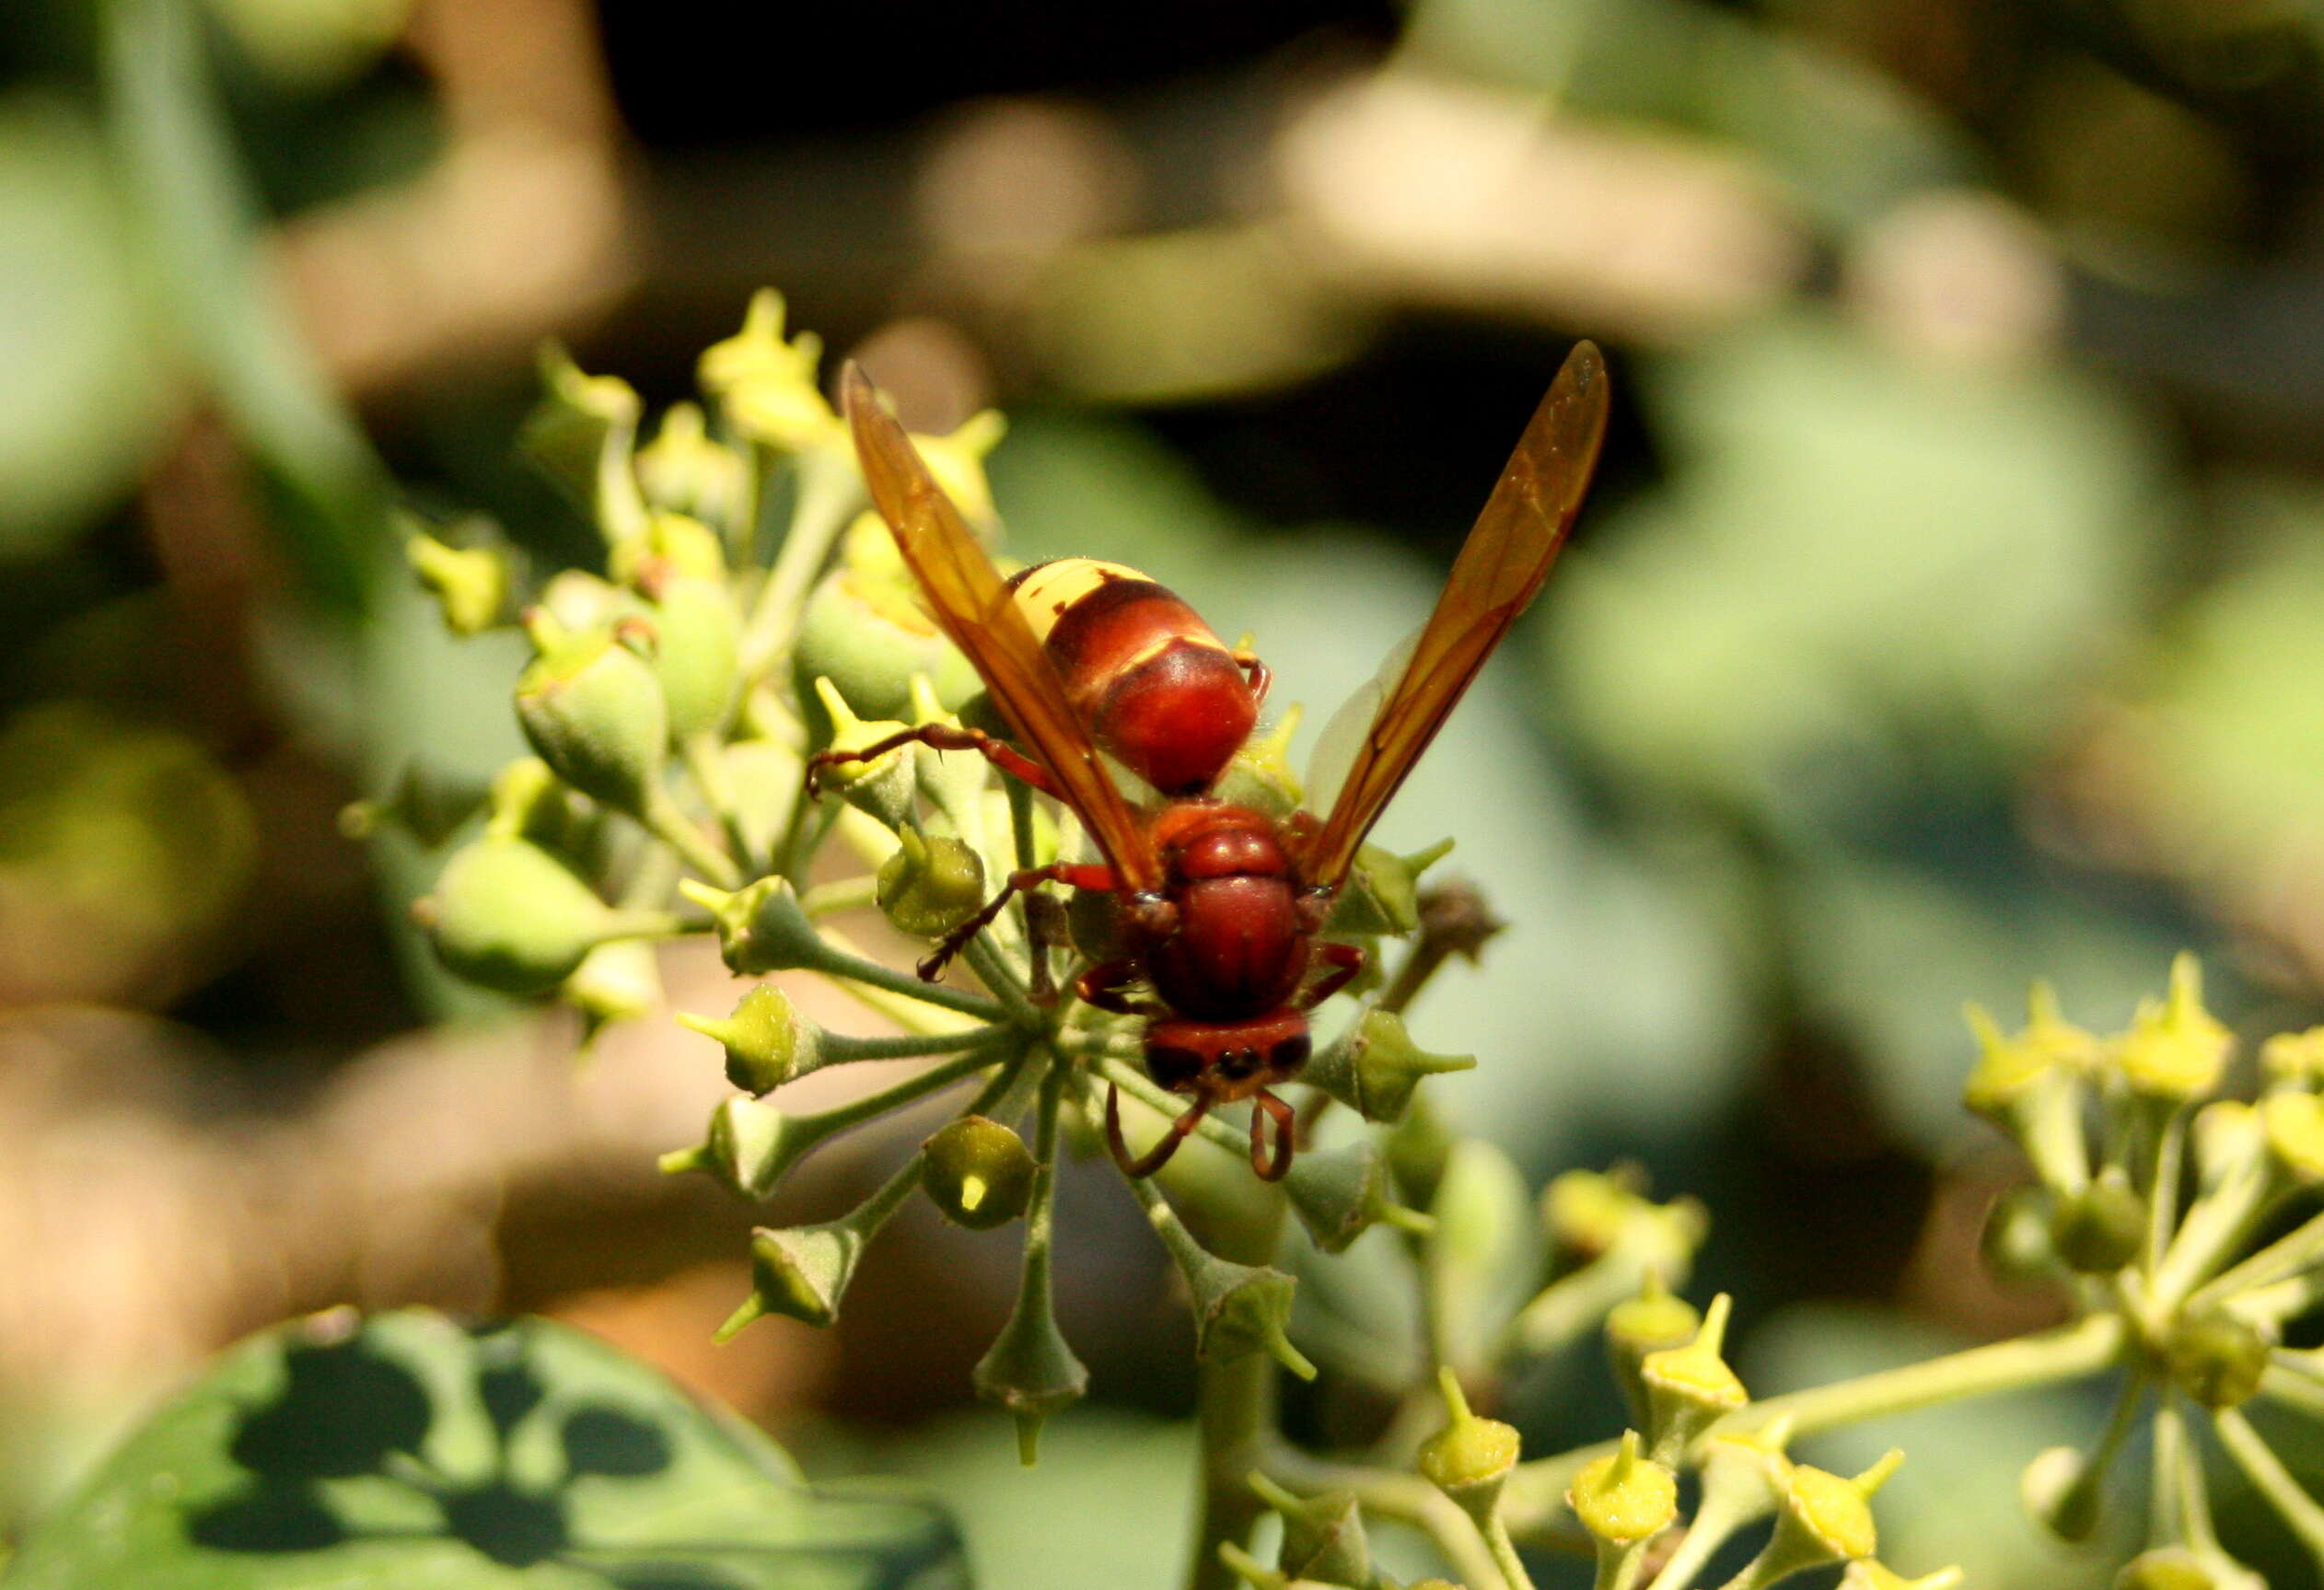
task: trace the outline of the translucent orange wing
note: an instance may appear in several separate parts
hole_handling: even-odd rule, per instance
[[[1537,594],[1579,509],[1602,443],[1608,411],[1608,380],[1602,356],[1586,340],[1575,348],[1523,435],[1459,553],[1440,599],[1354,755],[1329,815],[1305,853],[1303,871],[1313,885],[1334,887],[1344,877],[1362,841],[1515,620]]]
[[[1165,879],[1158,855],[1128,803],[1107,773],[1090,736],[1073,709],[1061,679],[1013,600],[1004,580],[953,505],[932,477],[901,425],[880,406],[868,378],[851,364],[842,377],[843,405],[869,490],[945,633],[964,652],[1023,746],[1054,775],[1121,884],[1134,890],[1159,890]]]

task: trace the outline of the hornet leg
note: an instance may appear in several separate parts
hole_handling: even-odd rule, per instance
[[[1290,1106],[1270,1091],[1262,1090],[1254,1097],[1250,1126],[1250,1157],[1254,1171],[1263,1180],[1271,1182],[1281,1180],[1292,1165],[1296,1118]],[[1274,1144],[1272,1158],[1264,1146],[1267,1122],[1274,1123]]]
[[[1141,1179],[1162,1168],[1208,1112],[1211,1102],[1207,1097],[1198,1097],[1189,1108],[1174,1120],[1167,1134],[1144,1156],[1132,1159],[1120,1123],[1118,1085],[1109,1085],[1106,1127],[1109,1148],[1119,1168],[1130,1179]]]
[[[1054,864],[1045,867],[1012,872],[1001,891],[985,906],[943,938],[935,952],[917,964],[916,972],[923,981],[933,981],[941,976],[946,966],[977,934],[996,919],[1015,894],[1033,889],[1047,881],[1058,881],[1076,888],[1110,891],[1115,887],[1110,869],[1098,865]]]
[[[825,749],[808,759],[807,784],[810,794],[819,795],[825,770],[843,764],[868,761],[908,744],[924,745],[936,750],[975,750],[1010,775],[1052,797],[1064,797],[1046,769],[999,739],[976,729],[933,724],[899,732],[869,746],[848,751]]]

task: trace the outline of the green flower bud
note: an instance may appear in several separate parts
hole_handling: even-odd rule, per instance
[[[1284,1183],[1291,1207],[1319,1248],[1330,1254],[1342,1251],[1375,1223],[1385,1219],[1407,1230],[1426,1231],[1431,1225],[1426,1217],[1394,1205],[1389,1195],[1389,1175],[1384,1157],[1371,1143],[1360,1142],[1343,1149],[1302,1154],[1295,1161]]]
[[[642,614],[644,606],[634,592],[582,570],[565,569],[553,575],[541,589],[537,606],[552,619],[558,630],[574,633],[613,629],[618,623]]]
[[[821,1328],[832,1322],[865,1245],[865,1235],[850,1218],[824,1224],[789,1229],[757,1228],[751,1241],[753,1292],[718,1329],[715,1339],[724,1343],[759,1317],[773,1313]]]
[[[405,550],[407,561],[423,584],[438,601],[447,628],[456,635],[472,635],[500,623],[506,608],[512,580],[505,552],[492,547],[457,549],[417,530],[407,537]]]
[[[1868,1502],[1904,1460],[1902,1451],[1891,1449],[1882,1459],[1853,1480],[1803,1465],[1794,1468],[1771,1540],[1747,1571],[1744,1582],[1755,1586],[1772,1584],[1784,1577],[1814,1567],[1872,1557],[1877,1549],[1877,1530]]]
[[[684,575],[655,582],[655,598],[645,616],[656,636],[652,665],[666,703],[668,733],[672,743],[723,732],[732,716],[740,693],[739,656],[740,622],[731,593],[724,581]]]
[[[1017,1423],[1021,1464],[1028,1468],[1036,1464],[1040,1429],[1047,1419],[1081,1400],[1086,1390],[1088,1373],[1061,1334],[1051,1309],[1045,1306],[1028,1306],[1021,1296],[1008,1321],[972,1373],[978,1397],[1007,1410]]]
[[[1398,1191],[1407,1206],[1433,1211],[1456,1140],[1423,1096],[1412,1102],[1385,1142],[1387,1159]]]
[[[1421,1050],[1411,1039],[1400,1015],[1375,1007],[1366,1011],[1348,1031],[1312,1058],[1301,1074],[1303,1079],[1358,1111],[1367,1120],[1389,1122],[1402,1120],[1421,1081],[1427,1076],[1472,1069],[1477,1062],[1473,1055],[1438,1055]]]
[[[2306,1093],[2275,1093],[2263,1099],[2258,1108],[2266,1143],[2277,1164],[2303,1187],[2312,1187],[2324,1182],[2324,1097]]]
[[[1447,1425],[1421,1445],[1417,1466],[1422,1475],[1482,1525],[1492,1515],[1504,1483],[1520,1457],[1520,1438],[1513,1426],[1473,1414],[1455,1372],[1448,1367],[1439,1369],[1439,1387],[1449,1417]]]
[[[2324,1079],[2324,1025],[2298,1033],[2284,1033],[2269,1037],[2262,1045],[2260,1060],[2270,1083],[2277,1086],[2312,1088]]]
[[[1838,1590],[1956,1590],[1965,1580],[1964,1571],[1957,1566],[1951,1566],[1909,1580],[1873,1559],[1862,1559],[1851,1563],[1840,1581]]]
[[[975,1231],[991,1229],[1019,1217],[1028,1205],[1037,1166],[1033,1156],[1015,1130],[976,1114],[957,1119],[924,1142],[925,1169],[922,1186],[932,1202],[953,1223]]]
[[[824,1063],[822,1029],[800,1014],[788,996],[773,983],[761,983],[746,993],[729,1017],[722,1020],[682,1012],[675,1017],[681,1025],[717,1040],[725,1050],[726,1077],[736,1087],[754,1096],[762,1096]]]
[[[657,599],[660,587],[672,580],[693,579],[723,583],[728,574],[724,544],[717,533],[701,520],[679,512],[657,511],[649,516],[645,535],[611,549],[608,568],[615,581],[640,593],[649,600]]]
[[[1587,1531],[1598,1540],[1623,1548],[1658,1534],[1674,1521],[1678,1512],[1677,1479],[1671,1469],[1644,1456],[1638,1433],[1626,1430],[1617,1453],[1587,1464],[1576,1477],[1565,1498]]]
[[[2020,1143],[2046,1184],[2077,1191],[2089,1177],[2082,1119],[2085,1081],[2101,1051],[2094,1037],[2061,1018],[2049,986],[2037,982],[2029,998],[2029,1024],[2013,1039],[2004,1039],[1990,1016],[1980,1006],[1968,1006],[1967,1016],[1983,1054],[1964,1089],[1965,1103],[2008,1132]]]
[[[1691,1342],[1647,1354],[1641,1362],[1640,1377],[1646,1392],[1654,1454],[1659,1461],[1674,1464],[1680,1460],[1691,1442],[1719,1418],[1749,1401],[1744,1386],[1722,1356],[1724,1336],[1731,1310],[1732,1297],[1723,1293],[1714,1300]]]
[[[2196,1402],[2214,1410],[2237,1407],[2255,1395],[2268,1365],[2271,1343],[2258,1329],[2228,1314],[2205,1314],[2177,1320],[2164,1346],[2165,1365],[2174,1384]]]
[[[909,710],[912,677],[931,678],[947,704],[956,709],[982,688],[966,660],[939,632],[921,606],[916,586],[896,553],[890,534],[876,515],[866,514],[842,539],[842,563],[815,586],[803,611],[794,651],[795,676],[803,691],[819,678],[829,678],[845,700],[877,719],[901,718]],[[819,737],[828,726],[812,719],[819,703],[809,703],[811,737]]]
[[[536,630],[543,653],[519,678],[515,697],[519,723],[535,751],[565,783],[615,810],[636,817],[666,798],[661,788],[668,724],[661,690],[651,666],[607,630],[567,637]]]
[[[740,435],[783,452],[800,451],[841,434],[841,424],[818,387],[817,373],[821,349],[820,338],[806,331],[788,341],[784,338],[785,309],[782,295],[765,288],[753,296],[741,331],[706,350],[699,361],[698,378],[703,389],[718,399],[726,420]]]
[[[603,944],[591,950],[562,986],[562,998],[582,1014],[585,1027],[584,1047],[607,1027],[649,1015],[661,1003],[662,990],[658,958],[650,944],[634,939]]]
[[[607,906],[575,875],[547,852],[521,840],[487,837],[464,847],[448,862],[432,895],[413,903],[413,912],[445,967],[464,980],[500,992],[517,995],[548,993],[573,974],[591,950],[614,939],[659,934],[670,925],[663,914],[617,911]]]
[[[1981,1252],[1991,1272],[2005,1282],[2026,1282],[2053,1279],[2062,1262],[2052,1244],[2051,1209],[2053,1195],[2045,1188],[2028,1185],[2010,1189],[1998,1197],[1989,1213],[1981,1236]]]
[[[898,848],[878,869],[875,900],[890,923],[901,932],[919,938],[939,939],[977,913],[986,900],[983,865],[976,851],[959,840],[947,836],[924,837],[917,830],[900,829]]]
[[[2232,1561],[2215,1549],[2200,1551],[2181,1545],[2151,1549],[2137,1556],[2123,1567],[2115,1580],[2116,1590],[2268,1590],[2265,1577]]]
[[[2143,1003],[2132,1028],[2120,1041],[2115,1062],[2134,1091],[2145,1097],[2174,1102],[2193,1099],[2214,1089],[2233,1050],[2233,1035],[2202,1006],[2200,965],[2192,955],[2182,953],[2174,960],[2168,995],[2162,1004]]]
[[[1711,1433],[1702,1444],[1700,1457],[1703,1501],[1696,1517],[1699,1525],[1714,1513],[1736,1526],[1772,1512],[1788,1492],[1795,1467],[1784,1454],[1795,1426],[1786,1415],[1755,1430]]]
[[[430,850],[444,843],[473,817],[485,801],[484,793],[471,783],[438,778],[415,762],[407,764],[387,799],[354,801],[341,810],[339,824],[342,833],[350,840],[367,840],[388,824],[399,827]]]
[[[1223,802],[1255,808],[1278,820],[1287,819],[1299,807],[1303,794],[1301,782],[1289,762],[1290,743],[1303,714],[1295,702],[1272,726],[1249,737],[1226,766],[1211,793]]]
[[[1251,1490],[1283,1519],[1283,1535],[1277,1567],[1293,1581],[1368,1588],[1373,1584],[1373,1572],[1359,1504],[1352,1494],[1333,1491],[1305,1500],[1276,1485],[1263,1474],[1255,1471],[1247,1478]]]
[[[1314,1379],[1315,1366],[1288,1340],[1287,1331],[1295,1286],[1293,1278],[1272,1268],[1249,1266],[1220,1259],[1196,1248],[1200,1258],[1191,1265],[1180,1264],[1191,1293],[1197,1335],[1197,1354],[1203,1359],[1223,1364],[1262,1350],[1303,1379]]]
[[[1565,1263],[1586,1261],[1613,1249],[1645,1201],[1640,1196],[1640,1179],[1633,1166],[1621,1166],[1609,1172],[1574,1170],[1559,1174],[1544,1189],[1539,1201],[1542,1227]]]
[[[2068,1445],[2048,1447],[2034,1457],[2020,1474],[2019,1497],[2031,1518],[2059,1539],[2071,1545],[2087,1540],[2095,1532],[2100,1517],[2102,1473],[2079,1450]]]
[[[1425,870],[1452,851],[1454,841],[1449,839],[1401,858],[1376,845],[1365,844],[1359,850],[1327,923],[1326,932],[1336,934],[1410,934],[1420,927],[1419,878]]]
[[[853,760],[824,765],[817,773],[819,788],[837,788],[847,801],[895,832],[913,826],[919,788],[919,765],[910,747],[898,747],[867,761]],[[828,748],[843,754],[866,749],[903,731],[909,725],[890,719],[867,720],[858,716],[829,679],[818,678],[813,693],[823,708],[830,726]]]
[[[690,879],[680,880],[680,894],[712,912],[725,964],[739,977],[827,965],[829,954],[787,879],[770,876],[730,893]]]
[[[738,524],[749,492],[749,465],[740,454],[709,436],[703,410],[691,402],[680,402],[668,409],[652,442],[635,451],[635,473],[650,505],[716,523]]]
[[[756,1201],[768,1198],[785,1174],[827,1133],[777,1108],[744,1096],[724,1099],[714,1110],[703,1144],[662,1155],[657,1165],[665,1176],[701,1170],[738,1196]]]
[[[2201,1190],[2207,1192],[2220,1186],[2229,1176],[2249,1168],[2255,1157],[2269,1151],[2269,1143],[2259,1109],[2240,1100],[2221,1099],[2205,1104],[2194,1116],[2191,1139]]]
[[[2086,1188],[2059,1197],[2051,1219],[2051,1241],[2057,1255],[2077,1272],[2094,1275],[2110,1275],[2133,1260],[2141,1251],[2146,1239],[2148,1213],[2144,1200],[2132,1188],[2126,1172],[2119,1166],[2108,1166]]]
[[[1652,1353],[1681,1347],[1695,1339],[1702,1321],[1699,1310],[1667,1288],[1659,1269],[1649,1269],[1640,1294],[1615,1306],[1606,1316],[1604,1333],[1610,1362],[1635,1420],[1644,1423],[1649,1417],[1646,1386],[1641,1375],[1644,1359]]]
[[[563,348],[552,345],[542,352],[541,370],[546,394],[521,428],[518,447],[588,513],[609,543],[618,544],[645,532],[645,506],[632,470],[631,456],[643,405],[637,394],[626,382],[613,377],[591,377],[581,371]]]

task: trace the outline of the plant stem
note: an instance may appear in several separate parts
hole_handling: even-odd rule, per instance
[[[928,982],[858,954],[837,934],[827,930],[820,935],[825,951],[808,969],[879,989],[901,997],[989,1021],[1001,1020],[1007,1013],[993,999],[944,984]]]
[[[1276,1365],[1265,1352],[1252,1352],[1225,1363],[1206,1362],[1198,1364],[1198,1423],[1200,1437],[1202,1499],[1192,1558],[1187,1578],[1188,1590],[1234,1590],[1238,1581],[1218,1553],[1221,1543],[1243,1544],[1266,1509],[1245,1478],[1258,1464],[1274,1419]]]
[[[1044,1025],[1042,1015],[1029,1004],[1023,985],[990,943],[981,935],[963,946],[963,958],[1014,1023],[1026,1029],[1039,1031]]]
[[[740,648],[742,678],[754,680],[767,671],[791,645],[809,587],[828,560],[836,539],[866,499],[850,443],[842,435],[799,454],[796,466],[796,490],[791,521],[775,561],[747,620]]]
[[[1902,1413],[1930,1405],[2002,1393],[2097,1373],[2120,1358],[2129,1337],[2125,1323],[2118,1314],[2105,1313],[2049,1331],[1987,1345],[1911,1365],[1758,1401],[1722,1419],[1702,1436],[1756,1430],[1788,1413],[1799,1435]],[[1517,1465],[1503,1494],[1503,1512],[1516,1533],[1529,1538],[1550,1526],[1563,1510],[1563,1497],[1582,1467],[1615,1450],[1615,1443],[1607,1442]]]
[[[1484,1537],[1497,1569],[1508,1590],[1536,1590],[1525,1568],[1506,1526],[1497,1511],[1488,1517],[1483,1528]],[[1610,1583],[1601,1572],[1599,1590],[1628,1590],[1627,1583]],[[1624,1553],[1633,1566],[1629,1577],[1634,1577],[1634,1565],[1639,1560],[1634,1553]]]
[[[2324,1259],[2324,1214],[2318,1214],[2206,1283],[2186,1299],[2185,1311],[2197,1314],[2230,1296],[2292,1276]]]
[[[892,1085],[834,1108],[797,1118],[796,1126],[808,1141],[817,1141],[936,1091],[1000,1062],[1007,1071],[1020,1062],[1024,1051],[996,1046],[970,1051],[953,1060],[927,1068]],[[996,1077],[993,1085],[997,1088],[1003,1079]]]
[[[2214,1433],[2256,1490],[2264,1496],[2323,1571],[2324,1567],[2324,1508],[2306,1491],[2262,1437],[2237,1409],[2219,1409],[2213,1415]]]
[[[799,896],[800,908],[811,918],[819,918],[847,911],[867,908],[876,903],[877,879],[872,874],[814,886]]]
[[[723,889],[737,889],[743,880],[734,861],[715,846],[657,785],[654,788],[641,818],[649,830],[668,844],[704,879]]]

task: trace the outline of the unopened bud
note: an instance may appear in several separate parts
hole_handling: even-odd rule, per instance
[[[1649,1353],[1641,1361],[1640,1378],[1646,1391],[1655,1457],[1667,1463],[1679,1463],[1691,1441],[1719,1418],[1749,1401],[1744,1386],[1722,1356],[1724,1338],[1732,1306],[1728,1294],[1715,1296],[1693,1339],[1685,1345]]]
[[[2256,1327],[2228,1314],[2208,1314],[2180,1318],[2173,1327],[2164,1348],[2165,1365],[2174,1386],[2201,1405],[2215,1410],[2237,1407],[2256,1394],[2269,1363],[2270,1341]]]
[[[1036,1463],[1040,1430],[1048,1418],[1079,1401],[1086,1391],[1088,1374],[1062,1335],[1046,1300],[1029,1306],[1022,1295],[1015,1311],[972,1374],[978,1396],[1008,1410],[1017,1423],[1021,1464],[1028,1468]]]
[[[2293,1179],[2305,1188],[2324,1183],[2324,1097],[2309,1093],[2281,1092],[2267,1097],[2259,1107],[2266,1143],[2276,1164]]]
[[[732,715],[739,695],[740,622],[732,594],[724,581],[681,574],[658,583],[646,619],[657,635],[652,666],[666,703],[668,732],[673,743],[723,731]]]
[[[546,994],[572,975],[592,949],[613,939],[654,934],[668,924],[658,914],[615,911],[551,853],[521,840],[487,837],[464,847],[448,862],[432,895],[414,904],[414,913],[446,968],[468,981],[510,994]]]
[[[2201,969],[2194,956],[2183,953],[2173,961],[2168,996],[2160,1004],[2143,1004],[2129,1033],[2121,1041],[2115,1062],[2135,1093],[2177,1103],[2200,1097],[2214,1089],[2233,1048],[2233,1035],[2202,1005]]]
[[[1379,1150],[1368,1142],[1360,1142],[1342,1149],[1304,1153],[1295,1161],[1284,1183],[1291,1207],[1318,1248],[1330,1254],[1342,1251],[1375,1223],[1387,1219],[1405,1229],[1425,1231],[1430,1224],[1425,1217],[1395,1205],[1389,1198],[1388,1168]]]
[[[2133,1190],[2121,1166],[2109,1166],[2081,1190],[2060,1196],[2051,1220],[2051,1238],[2056,1253],[2070,1268],[2084,1274],[2109,1275],[2136,1259],[2146,1239],[2148,1213],[2144,1200]]]
[[[1406,934],[1420,928],[1419,879],[1424,871],[1452,851],[1454,841],[1448,839],[1403,857],[1369,843],[1361,846],[1335,903],[1326,929],[1336,934]]]
[[[747,1097],[733,1097],[722,1101],[714,1111],[703,1144],[662,1155],[658,1168],[668,1176],[700,1170],[738,1195],[757,1201],[767,1198],[791,1168],[825,1135],[779,1108]]]
[[[486,547],[457,549],[424,532],[412,534],[404,543],[407,562],[438,603],[447,629],[456,635],[474,635],[500,622],[505,610],[511,582],[506,554],[498,549]]]
[[[1676,1518],[1678,1508],[1676,1474],[1667,1467],[1644,1456],[1638,1432],[1626,1430],[1617,1452],[1586,1465],[1576,1477],[1566,1498],[1586,1529],[1598,1540],[1622,1548],[1659,1533]]]
[[[563,985],[561,997],[581,1013],[585,1025],[585,1044],[592,1041],[605,1027],[646,1016],[660,1004],[662,990],[658,960],[652,945],[642,941],[629,940],[602,944],[591,950]]]
[[[1679,1348],[1692,1340],[1702,1324],[1700,1311],[1667,1288],[1658,1269],[1649,1270],[1642,1293],[1615,1306],[1607,1316],[1604,1330],[1609,1358],[1635,1420],[1643,1424],[1649,1419],[1649,1404],[1642,1371],[1644,1359],[1655,1352]]]
[[[912,936],[931,939],[944,937],[978,912],[985,900],[985,877],[982,861],[972,847],[951,836],[924,837],[912,828],[900,830],[898,849],[880,866],[876,884],[876,903],[893,927]]]
[[[736,891],[724,891],[691,879],[680,880],[680,894],[712,912],[725,964],[738,976],[754,976],[827,964],[830,955],[786,879],[770,876]]]
[[[535,751],[564,783],[613,809],[636,817],[665,798],[660,785],[666,760],[668,719],[660,686],[650,665],[607,630],[574,636],[541,634],[547,649],[519,678],[515,697],[519,723]]]
[[[2028,1185],[2010,1189],[1998,1197],[1989,1213],[1981,1236],[1980,1252],[1993,1275],[2005,1282],[2027,1282],[2049,1279],[2058,1274],[2062,1261],[2052,1243],[2051,1212],[2052,1195],[2043,1187]]]
[[[864,1246],[864,1235],[849,1219],[823,1224],[785,1230],[758,1228],[751,1241],[753,1288],[750,1294],[716,1331],[715,1339],[723,1342],[765,1314],[782,1315],[821,1328],[833,1320]]]
[[[635,470],[645,497],[651,505],[714,522],[731,523],[738,519],[749,488],[749,465],[737,450],[709,437],[703,410],[691,402],[679,402],[666,412],[652,441],[635,453]]]
[[[1412,1039],[1400,1015],[1375,1007],[1365,1012],[1346,1034],[1311,1059],[1301,1078],[1357,1110],[1366,1120],[1394,1122],[1402,1120],[1423,1078],[1472,1068],[1477,1064],[1474,1055],[1437,1055],[1420,1049]]]
[[[1492,1515],[1503,1485],[1520,1456],[1520,1438],[1514,1426],[1473,1414],[1456,1374],[1448,1367],[1439,1370],[1439,1387],[1449,1417],[1446,1426],[1422,1445],[1417,1457],[1421,1474],[1481,1523]]]
[[[987,1230],[1017,1218],[1028,1206],[1037,1166],[1031,1154],[1015,1130],[981,1116],[968,1115],[951,1122],[924,1142],[925,1168],[922,1185],[927,1196],[949,1221],[972,1230]]]
[[[1273,1483],[1262,1473],[1254,1472],[1247,1478],[1251,1490],[1283,1519],[1283,1537],[1278,1557],[1278,1569],[1293,1582],[1365,1587],[1373,1584],[1373,1570],[1360,1507],[1353,1495],[1336,1491],[1304,1499]]]
[[[2020,1473],[2019,1496],[2028,1515],[2059,1540],[2071,1544],[2087,1540],[2097,1529],[2102,1500],[2099,1473],[2076,1448],[2063,1445],[2047,1448],[2036,1456]]]
[[[726,1079],[747,1093],[761,1097],[821,1064],[822,1030],[798,1012],[789,996],[772,983],[761,983],[746,993],[728,1018],[719,1019],[681,1012],[676,1017],[680,1024],[719,1041],[725,1051]]]

